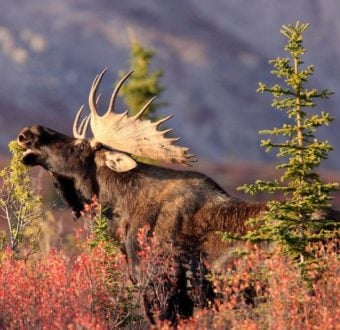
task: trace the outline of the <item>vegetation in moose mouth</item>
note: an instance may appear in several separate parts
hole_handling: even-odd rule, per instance
[[[316,128],[333,120],[328,114],[309,114],[306,108],[314,106],[314,98],[328,98],[329,92],[305,89],[304,84],[313,72],[312,66],[299,70],[304,52],[302,35],[309,25],[298,23],[284,26],[281,31],[288,40],[287,50],[292,56],[292,60],[279,58],[273,61],[276,76],[285,77],[286,87],[260,85],[259,92],[270,91],[274,96],[274,104],[296,123],[264,132],[275,136],[283,134],[286,142],[261,141],[267,149],[279,147],[280,155],[287,158],[287,162],[279,166],[286,171],[279,182],[259,180],[253,185],[247,185],[242,188],[251,193],[258,191],[283,192],[285,199],[265,203],[247,202],[231,196],[207,175],[186,170],[178,170],[159,166],[160,162],[189,166],[195,159],[188,149],[176,144],[178,139],[166,135],[170,130],[161,130],[161,125],[169,120],[170,116],[152,121],[146,118],[146,112],[154,97],[132,115],[115,112],[116,97],[133,72],[123,75],[113,91],[105,115],[99,115],[98,89],[107,69],[96,76],[89,91],[89,114],[84,116],[84,107],[79,108],[74,120],[72,137],[42,126],[25,127],[11,146],[14,157],[11,164],[0,173],[2,180],[0,206],[9,225],[11,251],[2,249],[0,253],[0,327],[19,328],[31,327],[86,328],[148,327],[141,316],[146,315],[148,321],[160,327],[247,328],[301,328],[304,323],[332,328],[335,322],[330,315],[338,308],[332,298],[326,296],[335,293],[338,264],[336,249],[340,212],[330,208],[331,194],[337,187],[336,183],[324,184],[314,169],[332,148],[328,143],[318,141],[314,135]],[[31,236],[26,230],[34,221],[39,233],[42,216],[40,200],[31,188],[27,167],[40,166],[49,173],[57,189],[76,217],[82,216],[88,231],[78,233],[73,246],[78,252],[70,257],[59,251],[33,254],[22,247]],[[248,241],[277,243],[259,247]],[[87,127],[92,129],[93,139],[86,138]],[[152,164],[141,162],[139,158],[150,159]]]

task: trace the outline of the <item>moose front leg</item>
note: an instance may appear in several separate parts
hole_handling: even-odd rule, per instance
[[[141,284],[142,280],[141,275],[139,269],[138,250],[137,239],[136,241],[137,236],[137,232],[135,231],[131,231],[126,234],[123,250],[124,249],[128,266],[129,277],[134,284]]]
[[[125,253],[128,265],[129,275],[132,282],[137,285],[140,291],[144,306],[145,313],[151,323],[155,324],[155,315],[158,315],[160,320],[167,320],[174,326],[179,318],[187,318],[191,316],[193,312],[194,303],[188,294],[186,285],[187,283],[186,270],[182,265],[180,258],[176,255],[175,250],[167,256],[164,253],[163,249],[158,249],[158,245],[153,246],[152,234],[152,230],[146,227],[138,230],[130,228],[125,235],[123,252]]]

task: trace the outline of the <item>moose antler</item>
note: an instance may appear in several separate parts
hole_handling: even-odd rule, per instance
[[[86,131],[90,120],[90,116],[85,116],[78,127],[77,127],[79,119],[81,114],[84,109],[84,105],[82,105],[78,111],[75,118],[73,125],[73,136],[79,139],[85,139],[86,137]]]
[[[133,72],[129,72],[119,81],[112,94],[108,109],[103,116],[99,115],[97,109],[98,100],[96,100],[97,91],[103,77],[107,70],[106,67],[100,74],[95,77],[89,93],[89,100],[90,115],[84,118],[77,129],[77,124],[82,111],[83,107],[79,109],[74,122],[73,129],[75,137],[84,138],[87,127],[89,122],[95,140],[114,149],[132,154],[138,156],[166,162],[188,165],[195,160],[194,155],[189,154],[189,149],[172,144],[179,138],[169,138],[164,136],[173,129],[169,129],[162,131],[158,130],[160,125],[171,118],[171,115],[154,122],[140,118],[155,98],[150,99],[136,115],[128,117],[128,110],[120,114],[114,113],[115,102],[120,89],[124,83]]]

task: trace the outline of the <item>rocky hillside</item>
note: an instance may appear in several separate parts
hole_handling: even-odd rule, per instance
[[[259,147],[258,129],[281,125],[282,117],[270,108],[270,98],[255,93],[258,81],[271,82],[267,60],[283,54],[281,49],[284,41],[279,34],[281,24],[294,23],[296,19],[310,22],[313,26],[306,35],[307,61],[315,64],[317,69],[312,85],[328,89],[339,93],[322,106],[338,118],[338,122],[322,133],[337,149],[331,155],[327,165],[340,170],[340,109],[338,105],[340,100],[340,45],[338,41],[340,33],[340,2],[336,0],[270,0],[247,1],[243,0],[197,0],[165,1],[147,0],[143,1],[41,0],[30,1],[16,0],[1,0],[0,5],[0,67],[1,77],[0,100],[0,148],[4,152],[8,140],[14,138],[18,130],[27,124],[39,123],[53,127],[66,133],[70,133],[72,119],[76,110],[82,103],[86,103],[88,90],[94,75],[106,65],[111,69],[103,87],[108,93],[119,69],[127,69],[129,45],[127,27],[133,28],[140,40],[158,51],[155,67],[162,67],[166,71],[163,83],[168,88],[163,98],[171,104],[164,110],[164,114],[175,113],[175,117],[172,121],[176,134],[182,136],[183,144],[190,145],[199,158],[211,161],[261,161],[269,159]]]

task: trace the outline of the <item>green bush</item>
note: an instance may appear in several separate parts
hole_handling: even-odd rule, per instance
[[[0,203],[1,217],[6,221],[8,228],[8,232],[2,234],[2,240],[1,247],[9,246],[13,250],[18,252],[25,239],[29,241],[32,247],[35,246],[36,239],[40,231],[40,222],[43,216],[43,210],[41,197],[33,190],[28,171],[30,169],[21,162],[22,156],[22,150],[15,140],[9,143],[9,147],[12,157],[10,164],[0,171]]]

